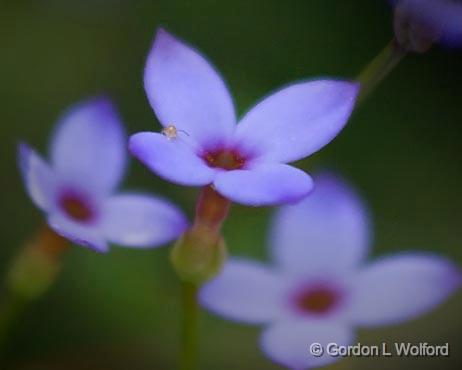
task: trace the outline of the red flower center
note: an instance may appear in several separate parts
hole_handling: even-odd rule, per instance
[[[327,287],[311,287],[297,294],[295,298],[295,302],[297,309],[304,313],[315,314],[320,315],[325,314],[331,311],[338,304],[339,300],[339,293]]]
[[[202,157],[209,167],[216,168],[220,168],[226,170],[233,170],[242,169],[247,159],[235,150],[223,149],[218,150],[210,151],[205,151]]]
[[[79,222],[88,222],[94,219],[94,212],[86,200],[82,197],[78,195],[70,193],[65,193],[60,199],[59,203],[61,207],[67,215],[72,219]]]

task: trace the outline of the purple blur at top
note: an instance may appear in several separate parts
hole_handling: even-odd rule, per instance
[[[417,48],[415,51],[425,51],[425,45],[430,45],[432,41],[437,41],[449,46],[456,47],[462,46],[462,2],[455,0],[391,0],[396,8],[395,23],[395,31],[398,41],[408,44]]]
[[[47,164],[41,157],[26,144],[19,144],[19,163],[26,189],[33,202],[46,213],[50,227],[59,234],[79,244],[101,252],[108,251],[108,242],[124,246],[144,248],[157,246],[178,237],[186,228],[187,222],[181,211],[169,202],[153,196],[136,193],[114,193],[125,171],[127,155],[126,150],[126,137],[120,120],[111,102],[104,98],[98,98],[75,106],[60,120],[51,142],[51,165]]]
[[[217,278],[206,285],[201,292],[201,302],[205,307],[218,314],[232,320],[254,324],[265,324],[266,328],[261,337],[261,348],[272,360],[294,370],[324,366],[339,359],[325,354],[318,357],[310,354],[310,344],[320,343],[324,350],[329,343],[335,343],[341,346],[354,344],[356,327],[370,327],[394,324],[419,317],[441,304],[461,286],[461,271],[447,259],[429,253],[407,252],[380,258],[369,263],[365,262],[371,243],[371,233],[368,215],[358,195],[344,183],[335,177],[325,174],[315,179],[316,187],[312,195],[294,206],[286,206],[277,211],[273,222],[270,241],[274,264],[270,266],[244,259],[231,259]]]
[[[145,87],[149,101],[164,129],[164,134],[149,132],[138,133],[130,138],[130,152],[160,177],[175,183],[188,186],[202,186],[212,184],[219,193],[233,201],[252,206],[269,205],[297,201],[309,194],[313,187],[313,181],[305,172],[286,164],[306,157],[319,150],[333,139],[345,125],[354,106],[358,88],[357,84],[343,81],[323,80],[294,83],[265,98],[247,113],[238,124],[232,98],[224,82],[218,73],[201,54],[160,28],[148,58],[144,78]]]

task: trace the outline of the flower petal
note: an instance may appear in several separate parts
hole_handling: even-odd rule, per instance
[[[104,98],[100,98],[85,102],[72,108],[63,118],[58,126],[52,141],[51,156],[54,167],[61,177],[69,179],[85,178],[86,183],[96,190],[106,192],[111,191],[119,182],[123,174],[126,160],[126,140],[121,123],[113,106],[110,101]]]
[[[149,100],[159,120],[163,126],[173,125],[179,129],[183,130],[200,144],[212,141],[220,141],[232,134],[234,130],[236,121],[232,99],[225,84],[220,76],[204,57],[195,50],[177,39],[161,28],[157,34],[154,44],[147,61],[144,79],[145,87]]]
[[[334,343],[340,346],[346,346],[351,344],[354,340],[354,333],[352,329],[344,324],[333,321],[295,321],[281,322],[270,326],[263,334],[261,338],[261,346],[266,355],[274,361],[291,369],[300,370],[324,366],[338,361],[342,357],[335,357],[326,353],[326,349],[329,343]],[[321,357],[316,357],[310,353],[310,348],[313,343],[320,344],[325,353]]]
[[[286,203],[292,203],[298,201],[309,194],[313,187],[313,182],[310,176],[302,171],[294,167],[282,164],[260,164],[249,170],[237,170],[218,173],[216,178],[214,184],[218,192],[231,200],[245,205],[256,206],[274,205]]]
[[[104,217],[103,224],[104,232],[109,241],[121,245],[129,247],[155,247],[166,243],[180,236],[187,226],[187,221],[181,211],[172,204],[164,200],[150,196],[138,194],[125,194],[115,196],[109,199],[104,206]]]
[[[274,257],[278,264],[287,272],[297,274],[316,273],[325,271],[338,272],[353,270],[363,259],[370,244],[371,235],[368,215],[360,198],[344,181],[332,175],[325,173],[315,178],[315,187],[313,193],[296,205],[283,207],[275,213],[270,241]]]
[[[48,222],[50,226],[55,232],[64,237],[81,246],[89,248],[101,253],[107,252],[109,249],[108,245],[100,229],[96,227],[86,226],[82,224],[74,222],[63,216],[58,213],[55,213],[50,215]]]
[[[35,204],[44,211],[48,211],[53,207],[54,197],[53,197],[56,184],[56,178],[51,168],[42,159],[39,155],[26,144],[20,144],[18,150],[18,157],[20,169],[27,192]]]
[[[238,259],[233,259],[227,262],[221,274],[215,279],[204,286],[200,293],[200,299],[203,306],[217,314],[232,320],[253,323],[261,323],[270,321],[282,315],[284,310],[284,288],[280,278],[272,271],[266,267],[257,263]]]
[[[259,154],[266,160],[287,163],[303,158],[315,152],[330,142],[341,130],[345,125],[352,111],[358,91],[358,85],[353,83],[329,80],[320,80],[291,85],[269,96],[247,113],[237,127],[236,138],[251,152]]]
[[[444,301],[461,286],[461,272],[449,261],[435,255],[409,254],[384,258],[370,265],[358,274],[355,280],[353,280],[354,290],[349,311],[350,318],[357,324],[370,326],[392,324],[415,318],[433,309]]]
[[[193,151],[184,141],[175,139],[168,139],[163,135],[155,133],[145,133],[134,134],[130,139],[129,147],[131,153],[148,167],[152,171],[164,179],[181,185],[194,186],[199,186],[208,184],[212,182],[215,175],[215,171],[208,167]]]

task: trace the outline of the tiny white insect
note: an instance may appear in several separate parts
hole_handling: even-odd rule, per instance
[[[175,139],[178,135],[179,132],[181,132],[189,136],[189,135],[186,131],[177,129],[174,125],[168,125],[168,126],[162,129],[161,133],[169,139]]]

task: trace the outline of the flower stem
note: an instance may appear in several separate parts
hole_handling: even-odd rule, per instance
[[[205,186],[201,192],[196,207],[195,221],[194,226],[201,228],[207,228],[214,232],[219,233],[221,227],[227,216],[230,206],[230,201],[217,192],[210,186]]]
[[[205,282],[214,277],[219,273],[226,259],[226,245],[221,234],[221,227],[227,216],[230,206],[230,201],[222,196],[211,186],[207,186],[202,189],[197,202],[194,224],[176,243],[171,252],[171,262],[182,282],[182,330],[180,366],[180,370],[193,370],[197,369],[198,349],[198,322],[200,310],[197,297],[199,289]]]
[[[5,294],[2,300],[0,308],[0,352],[3,352],[12,328],[19,317],[28,304],[38,298],[47,291],[56,278],[61,266],[61,256],[68,246],[68,242],[63,238],[59,236],[46,226],[39,230],[36,236],[25,244],[18,254],[12,261],[7,272]]]
[[[406,53],[398,44],[394,39],[363,69],[363,70],[356,79],[361,83],[361,89],[356,103],[359,104],[369,96],[386,76],[396,67],[406,54]]]
[[[198,338],[198,326],[199,308],[197,299],[198,287],[191,283],[183,282],[182,285],[182,304],[183,308],[182,327],[182,344],[180,370],[194,370],[197,368]]]

